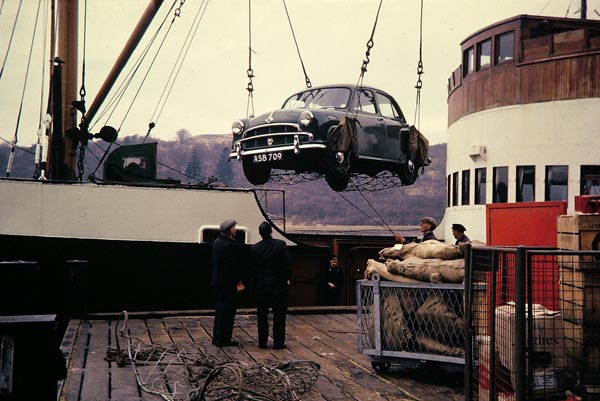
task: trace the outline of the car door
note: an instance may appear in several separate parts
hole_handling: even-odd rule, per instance
[[[387,158],[387,143],[384,120],[382,116],[378,114],[378,111],[375,98],[375,94],[371,89],[361,88],[356,91],[352,102],[351,111],[355,113],[359,123],[357,126],[357,139],[360,157],[377,158]]]
[[[400,160],[402,155],[401,136],[401,132],[403,128],[407,128],[404,116],[394,100],[387,94],[378,91],[376,94],[377,103],[379,111],[383,119],[385,125],[385,129],[387,146],[387,157],[396,160]]]

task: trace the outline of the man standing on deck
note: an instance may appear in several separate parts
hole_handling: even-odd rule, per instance
[[[258,348],[267,348],[267,343],[269,331],[268,315],[270,306],[273,312],[273,349],[285,349],[285,331],[287,310],[289,298],[289,288],[292,270],[292,264],[290,254],[284,241],[272,238],[272,226],[264,220],[259,226],[259,233],[262,240],[251,246],[250,251],[251,263],[255,273],[258,334]]]
[[[232,339],[233,325],[237,307],[236,295],[245,289],[241,276],[243,258],[241,245],[236,243],[235,239],[237,222],[233,220],[227,220],[220,224],[221,236],[214,241],[212,249],[212,272],[211,285],[215,292],[216,298],[215,317],[213,331],[213,343],[219,347],[237,346],[238,342]]]
[[[429,240],[438,240],[433,232],[433,230],[437,227],[437,223],[435,219],[431,217],[423,217],[420,222],[421,227],[421,231],[423,235],[422,240],[416,240],[416,242],[421,242]],[[395,239],[397,243],[403,244],[409,242],[399,233],[394,235]]]
[[[343,273],[341,269],[338,264],[338,259],[336,255],[331,255],[326,273],[325,288],[325,295],[326,293],[325,301],[326,305],[338,305],[344,280]]]

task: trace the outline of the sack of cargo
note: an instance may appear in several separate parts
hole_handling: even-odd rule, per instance
[[[443,344],[454,346],[464,346],[465,328],[465,321],[449,306],[441,295],[433,295],[428,297],[422,305],[416,311],[417,330],[421,333]]]
[[[374,260],[375,259],[368,259],[367,264],[365,271],[365,279],[371,279],[371,276],[376,273],[379,274],[380,278],[385,280],[403,283],[416,283],[420,281],[418,280],[390,273],[387,268],[385,264]]]
[[[464,279],[464,259],[447,260],[437,259],[424,259],[416,257],[410,257],[402,261],[392,259],[388,259],[385,263],[388,272],[395,275],[399,275],[425,282],[439,282],[439,276],[441,276],[441,281],[448,283],[461,283]]]
[[[382,331],[383,335],[382,340],[382,347],[387,350],[391,350],[396,351],[403,350],[412,338],[412,334],[407,325],[403,310],[401,303],[396,294],[391,293],[383,299],[382,312]]]
[[[394,246],[389,248],[385,248],[380,251],[379,252],[380,259],[383,260],[390,258],[395,259],[404,259],[410,255],[413,249],[419,245],[418,243],[409,243],[405,244],[397,244]]]
[[[437,341],[436,340],[424,335],[416,335],[416,341],[419,345],[422,351],[426,353],[449,356],[456,357],[464,357],[464,349],[461,348],[448,346]]]
[[[417,246],[410,250],[410,255],[425,259],[430,258],[436,258],[446,260],[450,260],[462,258],[463,254],[459,251],[459,247],[455,245],[447,245],[436,240],[430,240],[419,243]]]

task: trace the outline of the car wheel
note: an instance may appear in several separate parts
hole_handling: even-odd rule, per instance
[[[350,178],[348,170],[349,168],[348,156],[340,153],[339,154],[330,156],[329,161],[330,161],[325,173],[325,177],[326,181],[332,190],[337,191],[342,191],[347,188]]]
[[[269,180],[271,173],[271,168],[265,165],[252,163],[252,161],[244,158],[242,162],[243,166],[243,171],[246,178],[251,184],[256,185],[260,185],[265,184]]]
[[[398,171],[398,175],[403,185],[411,185],[415,182],[418,177],[419,172],[417,167],[411,159],[408,159],[407,163],[401,166]]]

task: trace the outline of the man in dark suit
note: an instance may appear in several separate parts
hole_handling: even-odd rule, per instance
[[[238,342],[232,339],[233,324],[237,308],[237,293],[244,291],[245,287],[242,280],[243,259],[244,261],[242,245],[237,243],[235,239],[237,222],[233,220],[227,220],[220,224],[221,236],[214,241],[212,249],[212,270],[211,285],[215,292],[216,298],[215,317],[213,331],[213,343],[219,347],[237,346]]]
[[[273,312],[273,349],[280,349],[285,348],[285,331],[287,310],[289,298],[289,288],[292,270],[292,264],[290,254],[284,241],[272,238],[272,227],[267,221],[260,223],[259,230],[262,240],[250,247],[250,260],[255,273],[256,296],[258,327],[258,338],[259,348],[266,348],[269,331],[268,315],[270,306]]]
[[[455,245],[459,245],[460,243],[464,243],[470,241],[469,237],[465,235],[465,233],[466,229],[464,225],[456,223],[453,223],[451,227],[452,233],[454,237],[456,240]]]

